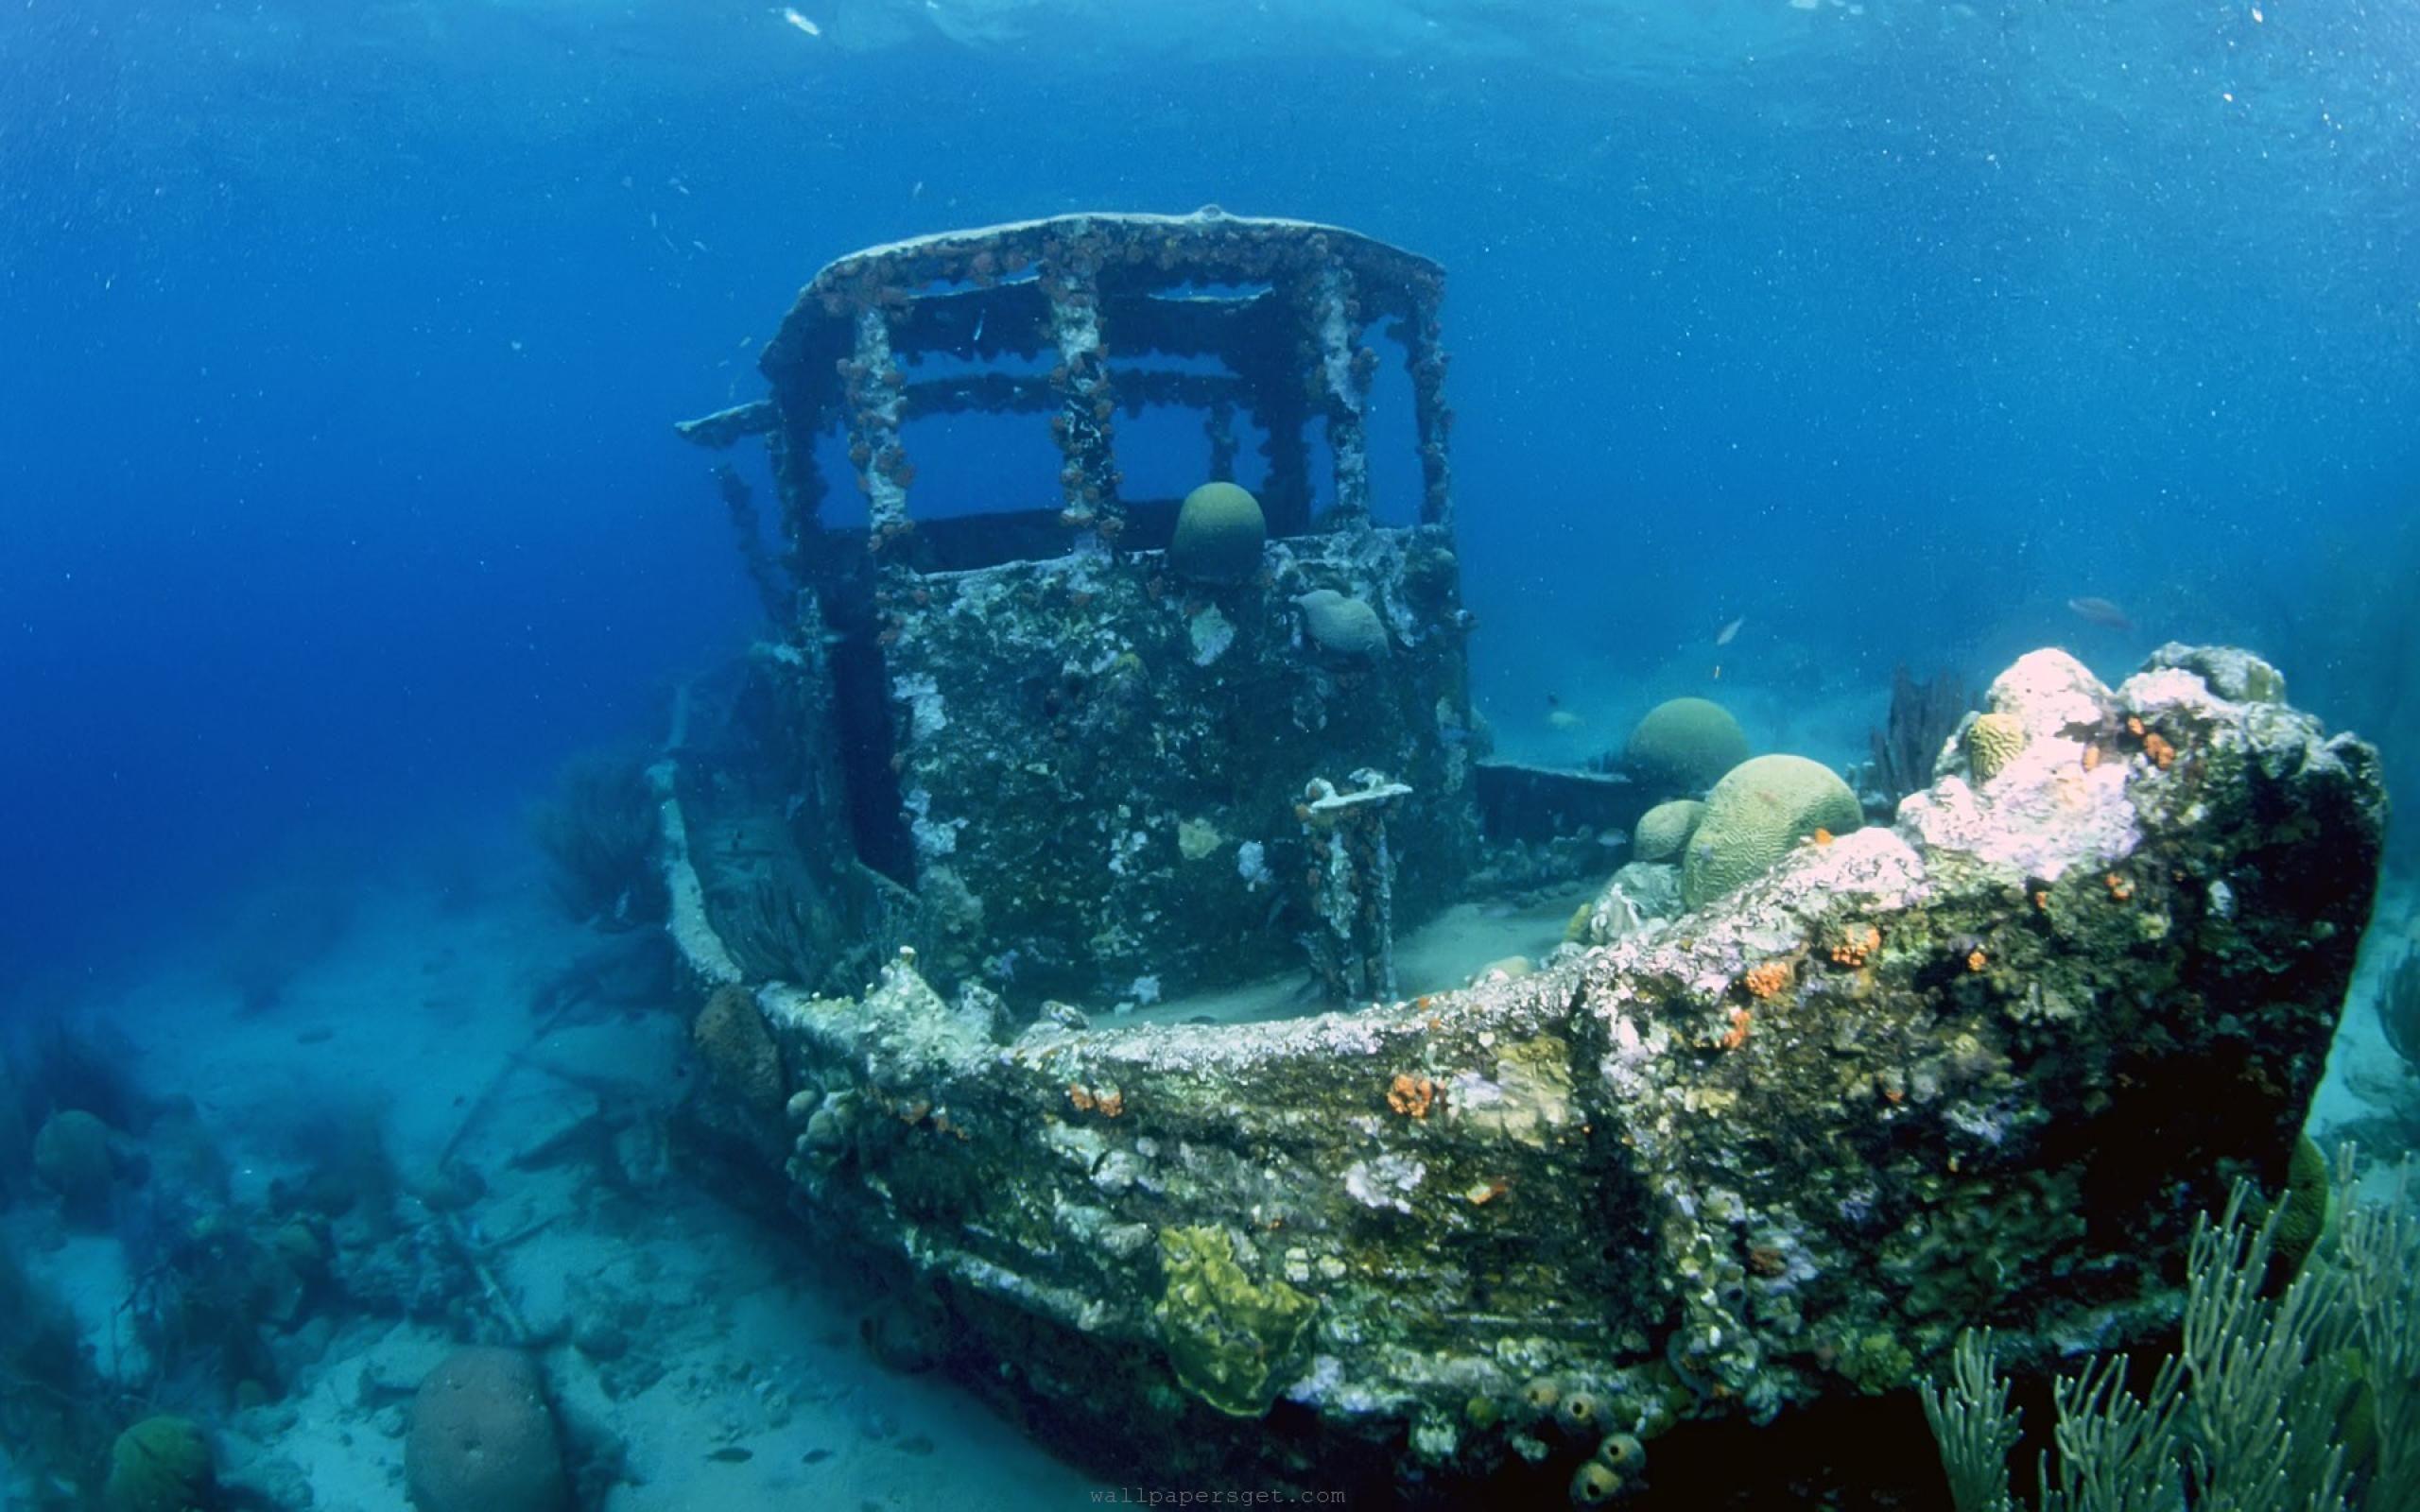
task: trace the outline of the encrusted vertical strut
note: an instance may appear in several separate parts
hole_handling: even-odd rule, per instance
[[[1063,259],[1046,265],[1041,277],[1049,301],[1049,335],[1059,356],[1049,378],[1062,402],[1051,429],[1062,453],[1063,521],[1071,529],[1113,542],[1123,526],[1112,446],[1112,421],[1115,400],[1103,345],[1097,259],[1079,239],[1064,246]]]
[[[1436,292],[1432,286],[1419,291],[1411,315],[1397,327],[1407,350],[1407,365],[1411,383],[1418,452],[1423,475],[1422,524],[1451,529],[1454,524],[1448,436],[1453,417],[1443,396],[1447,356],[1443,349]]]
[[[850,455],[860,488],[869,500],[870,545],[877,554],[911,529],[907,508],[907,485],[913,479],[898,434],[906,399],[905,379],[894,360],[888,316],[878,303],[857,312],[853,357],[846,365]]]
[[[1298,810],[1309,861],[1310,907],[1317,921],[1302,938],[1313,969],[1332,1003],[1344,1004],[1392,999],[1396,989],[1393,921],[1396,862],[1388,836],[1388,813],[1413,790],[1369,768],[1355,771],[1348,780],[1352,786],[1341,790],[1324,779],[1313,779]]]
[[[1312,316],[1319,355],[1318,379],[1324,403],[1335,474],[1337,521],[1340,525],[1366,523],[1371,512],[1366,428],[1366,401],[1375,364],[1375,352],[1360,345],[1361,320],[1350,276],[1333,261],[1321,267],[1312,286]]]
[[[800,436],[786,423],[769,430],[765,437],[769,463],[780,502],[778,528],[784,546],[784,561],[793,582],[807,582],[823,541],[820,513],[827,484],[814,458],[811,436]]]

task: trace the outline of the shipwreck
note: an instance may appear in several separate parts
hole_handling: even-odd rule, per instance
[[[1601,776],[1495,765],[1469,698],[1435,265],[1344,230],[1205,211],[1189,216],[1076,215],[920,239],[846,256],[815,276],[763,354],[769,395],[682,427],[702,445],[767,447],[776,518],[735,472],[722,488],[775,629],[739,666],[692,691],[656,770],[673,938],[699,985],[700,1123],[824,1239],[894,1276],[929,1320],[934,1354],[1043,1435],[1095,1462],[1436,1504],[1530,1482],[1558,1501],[1607,1433],[1675,1465],[1692,1437],[1893,1392],[1937,1366],[1962,1327],[1991,1324],[2015,1357],[2142,1343],[2173,1323],[2178,1250],[2238,1176],[2278,1186],[2324,1065],[2376,878],[2385,808],[2374,751],[2290,706],[2278,673],[2244,652],[2171,645],[2114,689],[2056,650],[2024,657],[1940,750],[1930,783],[1874,823],[1790,821],[1715,896],[1668,862],[1626,866],[1540,967],[1460,985],[1402,980],[1395,936],[1476,892],[1612,871],[1598,835],[1628,833],[1656,792]],[[1177,417],[1199,432],[1204,483],[1250,472],[1266,534],[1231,572],[1182,561],[1183,501],[1130,484],[1117,437]],[[1058,469],[977,508],[918,509],[918,421],[973,411],[1047,437]],[[1288,1011],[1189,1021],[1153,1005],[1286,973],[1315,990]],[[1399,356],[1410,456],[1374,463],[1370,396],[1385,345]]]

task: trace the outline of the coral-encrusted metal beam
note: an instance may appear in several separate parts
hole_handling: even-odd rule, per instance
[[[1112,447],[1112,420],[1115,408],[1103,343],[1097,270],[1080,251],[1070,264],[1046,264],[1042,277],[1049,303],[1049,334],[1059,358],[1049,376],[1062,401],[1051,430],[1062,454],[1063,520],[1074,531],[1114,541],[1121,524]]]
[[[1333,458],[1337,518],[1340,524],[1367,521],[1370,511],[1366,402],[1376,355],[1360,345],[1360,312],[1350,275],[1338,264],[1328,261],[1316,273],[1310,292],[1310,312],[1319,362],[1318,373],[1326,413],[1327,432]]]
[[[847,361],[847,422],[851,438],[850,455],[860,488],[868,499],[871,545],[877,553],[909,530],[906,490],[912,477],[898,433],[907,397],[905,380],[893,358],[888,318],[880,306],[860,310],[856,320],[854,356]]]
[[[1447,363],[1435,292],[1425,291],[1417,297],[1412,314],[1395,328],[1407,350],[1407,365],[1411,383],[1418,451],[1423,475],[1422,523],[1450,530],[1454,522],[1448,437],[1452,416],[1443,399],[1443,383]]]

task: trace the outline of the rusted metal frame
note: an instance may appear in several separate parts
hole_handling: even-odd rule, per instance
[[[830,419],[827,408],[793,378],[776,376],[769,406],[775,420],[764,434],[769,468],[778,497],[778,529],[785,545],[786,565],[794,583],[808,583],[827,543],[820,517],[829,484],[817,461],[814,439]]]
[[[785,546],[784,562],[794,584],[810,582],[816,566],[823,555],[826,539],[820,521],[820,507],[827,487],[813,455],[811,442],[802,445],[793,441],[786,426],[766,435],[768,456],[780,502],[779,529]]]
[[[1366,414],[1368,393],[1375,364],[1375,352],[1361,344],[1362,318],[1351,273],[1332,259],[1318,268],[1310,283],[1308,314],[1313,334],[1316,367],[1314,377],[1323,402],[1334,471],[1336,523],[1340,529],[1367,524],[1371,507]]]
[[[851,460],[860,489],[868,500],[871,548],[878,555],[912,529],[908,511],[908,484],[913,479],[899,438],[908,387],[894,359],[888,313],[876,303],[857,311],[854,354],[845,366],[847,420]]]
[[[1438,294],[1434,288],[1413,288],[1409,313],[1393,327],[1406,351],[1407,367],[1411,386],[1417,446],[1423,479],[1420,517],[1422,524],[1450,531],[1455,524],[1448,438],[1453,416],[1444,400],[1443,386],[1448,362],[1443,343]]]
[[[1045,266],[1041,280],[1049,303],[1049,336],[1059,354],[1049,379],[1060,399],[1060,412],[1052,420],[1053,436],[1062,452],[1063,523],[1079,534],[1113,543],[1124,526],[1112,443],[1115,403],[1103,338],[1101,300],[1097,267],[1080,255],[1076,263]]]

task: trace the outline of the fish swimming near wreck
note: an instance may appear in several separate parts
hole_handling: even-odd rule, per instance
[[[1746,617],[1742,616],[1732,619],[1719,630],[1713,642],[1714,646],[1719,648],[1729,644],[1736,637],[1744,625]]]
[[[2133,622],[2120,607],[2108,599],[2092,596],[2083,596],[2068,599],[2066,606],[2080,617],[2097,626],[2128,632],[2134,628]]]

